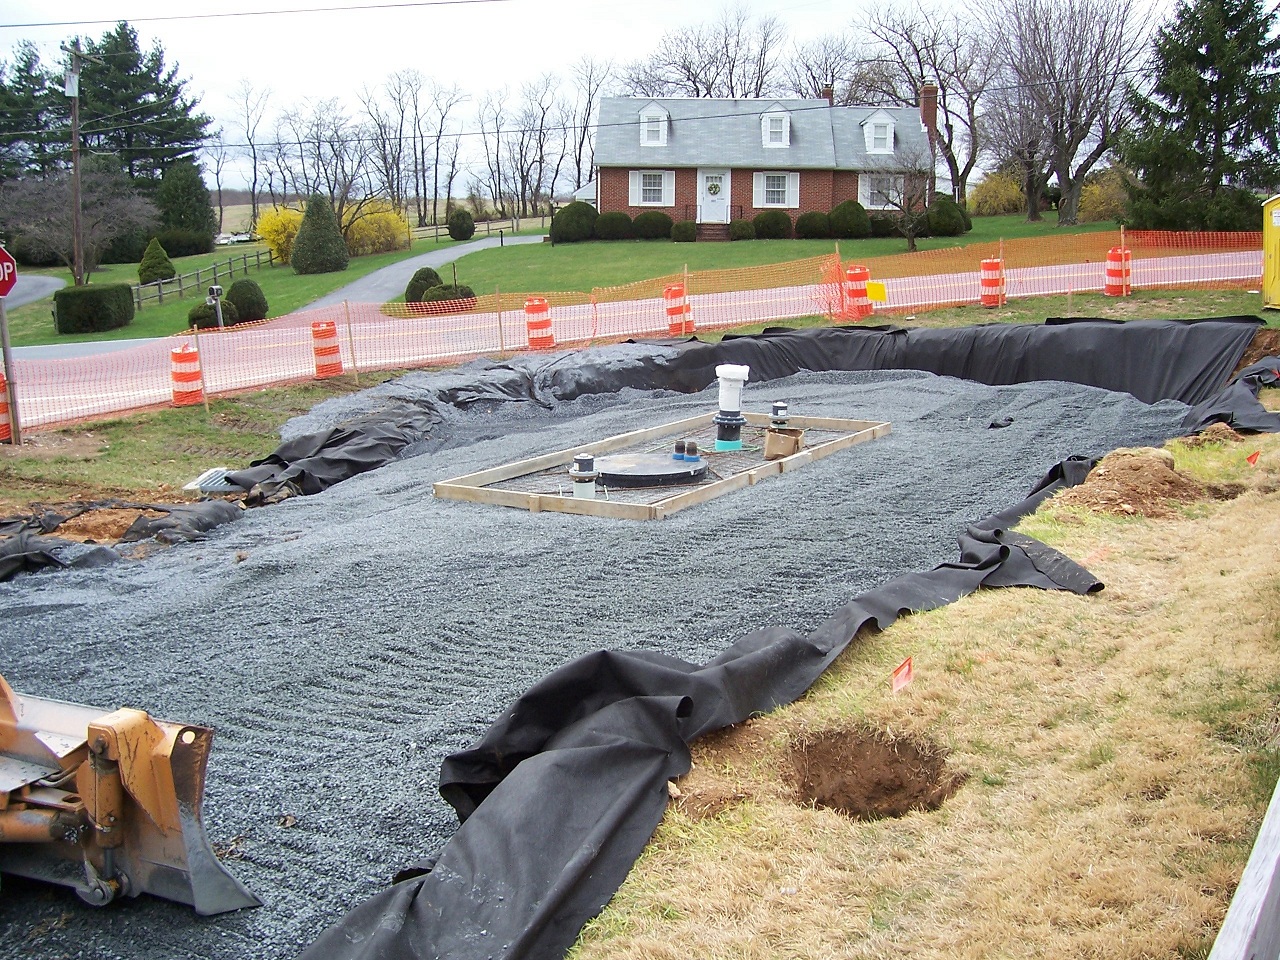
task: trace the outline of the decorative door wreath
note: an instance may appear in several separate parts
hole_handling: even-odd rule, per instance
[[[712,182],[707,185],[707,191],[709,195],[714,196],[719,194],[721,187],[718,182]]]

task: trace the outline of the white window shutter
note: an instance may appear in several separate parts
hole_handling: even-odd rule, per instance
[[[672,207],[675,205],[675,171],[663,171],[662,192],[662,196],[663,206]]]
[[[763,147],[768,147],[770,143],[769,136],[769,125],[770,117],[767,113],[761,116],[761,142]]]
[[[799,207],[799,178],[800,176],[798,172],[792,172],[788,174],[787,187],[787,206],[793,208]]]
[[[640,205],[641,196],[640,179],[640,171],[633,170],[629,172],[628,206],[636,206]]]
[[[790,144],[790,130],[791,132],[790,116],[785,116],[783,123],[783,130],[784,142],[788,147]]]
[[[764,205],[764,174],[756,171],[753,175],[753,207],[761,209]]]

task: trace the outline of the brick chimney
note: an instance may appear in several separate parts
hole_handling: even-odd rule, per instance
[[[939,88],[933,81],[927,80],[921,84],[919,91],[919,103],[922,126],[928,134],[931,146],[937,134],[937,103]]]
[[[828,84],[821,88],[820,96],[826,99],[830,106],[834,106],[834,99],[835,93],[833,84]]]

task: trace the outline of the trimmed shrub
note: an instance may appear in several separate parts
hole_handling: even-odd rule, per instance
[[[412,316],[434,316],[466,312],[475,308],[477,301],[474,291],[467,285],[438,285],[427,288],[423,293],[420,301],[406,302]]]
[[[472,216],[466,209],[458,208],[448,215],[447,224],[449,236],[456,241],[465,241],[471,239],[475,232],[475,224]]]
[[[334,211],[328,199],[320,194],[311,194],[291,250],[290,261],[296,273],[305,275],[337,272],[347,269],[349,262],[349,254]]]
[[[929,206],[927,212],[927,223],[929,234],[936,237],[955,237],[962,236],[965,231],[964,218],[958,205],[951,198],[944,195],[937,195]]]
[[[145,251],[138,268],[139,284],[150,284],[159,281],[172,279],[176,275],[176,271],[165,250],[157,238],[152,238]]]
[[[871,236],[871,222],[866,210],[857,200],[846,200],[831,210],[829,216],[831,236],[838,239],[861,239]]]
[[[214,247],[213,234],[181,228],[171,228],[159,231],[155,237],[165,249],[170,257],[181,257],[211,253]]]
[[[671,239],[674,221],[669,215],[661,211],[652,210],[640,213],[633,219],[632,226],[634,234],[638,239],[650,240]]]
[[[416,270],[406,288],[404,297],[407,303],[421,302],[425,291],[429,288],[441,286],[443,282],[440,276],[433,268],[423,267]]]
[[[753,223],[758,239],[790,239],[793,235],[793,224],[789,215],[781,210],[766,210],[754,216]]]
[[[740,219],[731,221],[730,226],[730,241],[747,240],[752,240],[756,239],[756,233],[754,224],[749,220]]]
[[[795,221],[795,237],[802,239],[825,239],[831,237],[831,227],[829,215],[821,211],[809,211],[800,215]]]
[[[410,227],[407,220],[386,201],[372,201],[361,206],[358,211],[354,207],[348,208],[350,215],[343,229],[343,233],[349,255],[354,257],[409,248]]]
[[[275,207],[260,213],[256,229],[258,234],[268,246],[274,256],[276,264],[289,265],[294,242],[303,217],[301,211],[288,208]]]
[[[691,220],[674,221],[671,231],[671,240],[674,242],[696,242],[697,226],[695,221]]]
[[[593,227],[593,233],[596,239],[610,241],[629,239],[634,236],[631,217],[624,212],[618,211],[603,213],[598,216]]]
[[[214,306],[203,301],[191,308],[188,314],[189,326],[201,329],[218,328],[217,314]],[[241,321],[234,304],[228,299],[221,299],[220,303],[222,314],[222,322],[224,327],[232,326]]]
[[[55,313],[55,331],[59,334],[93,333],[115,329],[128,325],[134,317],[134,303],[132,289],[128,284],[105,284],[62,288],[54,293]]]
[[[967,195],[967,204],[974,214],[980,216],[989,216],[1024,212],[1026,201],[1025,195],[1021,185],[1015,177],[1004,173],[994,172],[986,175],[980,182],[969,189]]]
[[[898,231],[898,223],[896,217],[878,214],[869,216],[869,220],[871,228],[871,236],[878,237],[890,237],[895,235]]]
[[[236,280],[226,292],[225,299],[233,305],[240,323],[266,319],[268,308],[268,301],[259,284],[252,279],[247,277]]]
[[[555,214],[551,222],[550,235],[553,243],[568,243],[585,241],[592,237],[595,222],[599,215],[594,206],[582,201],[573,201]]]

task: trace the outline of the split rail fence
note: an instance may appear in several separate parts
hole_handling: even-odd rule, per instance
[[[242,274],[247,276],[251,267],[261,269],[264,264],[269,267],[273,265],[275,260],[274,253],[268,250],[257,249],[251,253],[247,251],[238,256],[231,256],[224,262],[216,262],[209,267],[198,269],[192,273],[182,274],[170,279],[146,284],[138,284],[132,286],[135,305],[139,311],[148,302],[153,300],[162,305],[166,296],[182,298],[190,291],[200,298],[207,296],[207,286],[231,281],[235,278],[237,266]]]
[[[981,303],[998,308],[1006,299],[1035,296],[1187,288],[1244,288],[1260,286],[1262,261],[1261,233],[1200,234],[1111,232],[987,244],[850,261],[837,254],[752,268],[682,273],[586,292],[490,293],[464,303],[419,305],[346,303],[219,331],[195,331],[132,345],[104,344],[100,353],[68,359],[17,358],[14,388],[23,428],[42,428],[173,403],[178,395],[192,404],[216,395],[334,375],[355,378],[363,372],[455,364],[478,356],[498,356],[531,349],[574,349],[636,337],[664,338],[743,325],[792,321],[817,315],[838,322],[888,320],[938,307]],[[191,350],[197,355],[198,390],[191,386]]]

